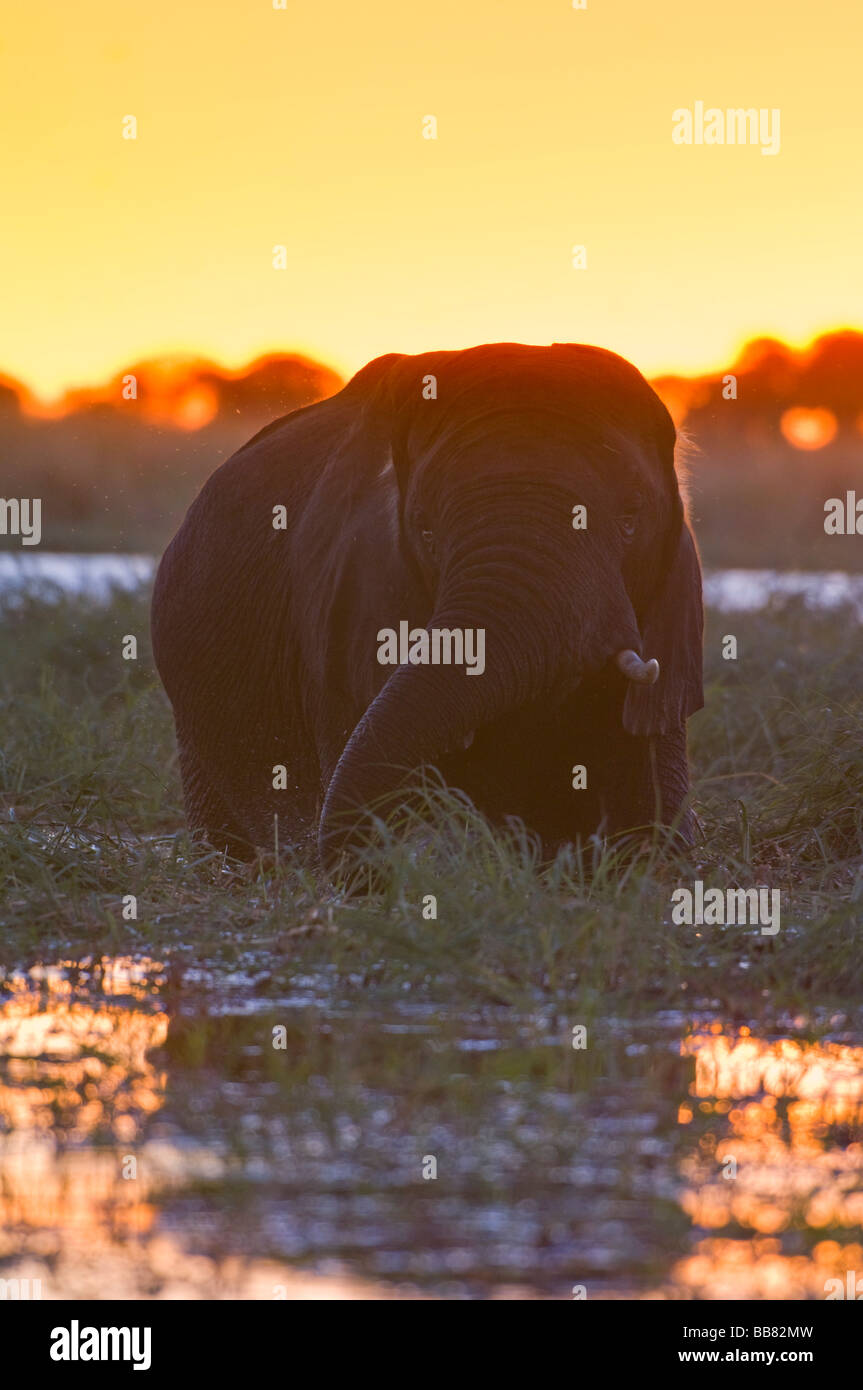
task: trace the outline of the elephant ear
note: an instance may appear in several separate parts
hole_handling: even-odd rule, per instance
[[[701,571],[695,544],[681,509],[678,533],[671,559],[649,608],[641,623],[643,658],[657,658],[660,666],[660,676],[653,686],[628,685],[623,712],[623,725],[630,734],[645,736],[668,734],[684,725],[687,718],[703,706],[703,611]]]
[[[385,410],[389,418],[391,459],[402,500],[407,494],[415,454],[419,452],[438,429],[441,410],[437,394],[441,370],[455,354],[451,351],[436,351],[422,354],[396,356],[377,396],[379,409]],[[413,441],[413,448],[409,447],[409,435]]]

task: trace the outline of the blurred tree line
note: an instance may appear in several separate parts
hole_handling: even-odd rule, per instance
[[[233,373],[204,360],[165,359],[134,365],[101,387],[71,392],[48,414],[19,382],[0,376],[0,497],[42,497],[43,549],[160,551],[175,530],[195,493],[212,471],[263,425],[294,409],[332,394],[343,384],[327,367],[297,356],[273,354]],[[683,457],[692,514],[705,565],[863,570],[863,536],[826,536],[823,526],[825,501],[854,489],[863,498],[863,334],[844,329],[821,337],[800,352],[774,339],[753,340],[729,369],[698,377],[664,377],[653,381],[685,437]],[[19,548],[18,538],[0,535],[0,548]]]

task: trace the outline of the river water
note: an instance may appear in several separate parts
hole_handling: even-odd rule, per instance
[[[298,977],[284,999],[256,1000],[252,954],[228,978],[216,972],[167,985],[168,965],[143,955],[39,965],[8,976],[0,989],[0,1253],[5,1279],[38,1280],[44,1298],[357,1298],[420,1297],[570,1299],[576,1285],[594,1297],[823,1299],[828,1280],[863,1268],[863,1150],[849,1139],[863,1113],[863,1049],[834,1017],[830,1041],[812,1041],[789,1018],[757,1033],[738,1020],[665,1011],[635,1022],[613,1017],[602,1023],[603,1068],[572,1085],[543,1074],[543,1051],[566,1048],[565,1032],[545,1004],[534,1016],[493,1009],[461,1016],[411,1003],[384,1013],[341,1008],[326,974]],[[288,1050],[272,1052],[272,1026],[288,1023]],[[430,1156],[438,1165],[432,1181],[422,1177]]]
[[[0,598],[22,593],[81,595],[106,600],[114,589],[132,591],[148,583],[155,572],[156,561],[152,556],[141,554],[86,554],[0,551]],[[863,621],[863,575],[836,571],[809,572],[747,569],[726,569],[706,572],[704,585],[705,599],[708,605],[721,611],[750,611],[762,608],[775,598],[800,597],[808,607],[827,609],[849,604]]]

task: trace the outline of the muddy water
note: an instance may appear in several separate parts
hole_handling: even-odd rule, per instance
[[[41,1283],[41,1297],[569,1297],[577,1284],[591,1297],[824,1298],[826,1280],[863,1269],[863,1148],[858,1139],[863,1108],[863,1046],[838,1015],[820,1019],[817,1041],[800,1018],[758,1031],[720,1018],[667,1013],[641,1021],[596,1021],[587,1051],[572,1050],[570,1021],[545,1010],[523,1018],[488,1010],[456,1018],[425,1004],[363,1015],[341,1003],[329,975],[297,976],[282,1000],[255,996],[255,960],[228,975],[147,959],[105,958],[36,966],[5,978],[0,996],[0,1274]]]

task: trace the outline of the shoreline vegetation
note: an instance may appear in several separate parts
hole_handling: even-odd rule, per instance
[[[287,949],[368,971],[397,992],[402,985],[507,1002],[558,991],[596,1001],[609,994],[654,1008],[714,995],[803,1009],[807,999],[858,997],[863,980],[859,935],[863,904],[863,644],[846,642],[855,620],[843,608],[814,614],[793,599],[757,613],[708,614],[705,708],[690,723],[693,801],[702,831],[692,855],[671,854],[656,838],[634,859],[625,846],[587,844],[542,867],[524,835],[496,832],[453,794],[429,782],[429,825],[384,846],[387,892],[369,903],[337,900],[310,864],[284,846],[278,866],[263,859],[254,871],[237,872],[186,836],[170,713],[143,637],[136,662],[119,660],[123,634],[147,632],[147,593],[116,594],[108,606],[80,599],[26,600],[3,614],[0,626],[0,693],[4,731],[0,812],[4,895],[0,961],[47,948],[166,947],[189,939],[220,957],[242,949],[245,935]],[[671,891],[695,882],[782,889],[782,929],[775,937],[671,925]],[[137,898],[137,922],[123,920],[121,899],[130,892]],[[435,892],[439,919],[423,921],[422,898]],[[737,638],[737,660],[720,656],[730,624]]]
[[[10,376],[0,376],[0,438],[4,459],[2,488],[4,497],[42,498],[42,545],[45,550],[160,553],[176,530],[190,502],[210,473],[266,424],[295,409],[333,394],[344,383],[327,367],[298,356],[273,353],[234,373],[202,360],[169,359],[134,364],[103,385],[72,391],[48,411]],[[652,381],[681,430],[681,467],[688,481],[692,519],[705,566],[712,568],[784,568],[793,555],[795,569],[863,571],[863,547],[857,534],[831,535],[825,531],[825,504],[857,488],[863,462],[863,425],[858,383],[863,377],[863,333],[843,330],[818,337],[807,349],[795,350],[774,339],[754,339],[725,371],[695,377],[663,376]],[[20,549],[20,537],[0,534],[0,550]]]

